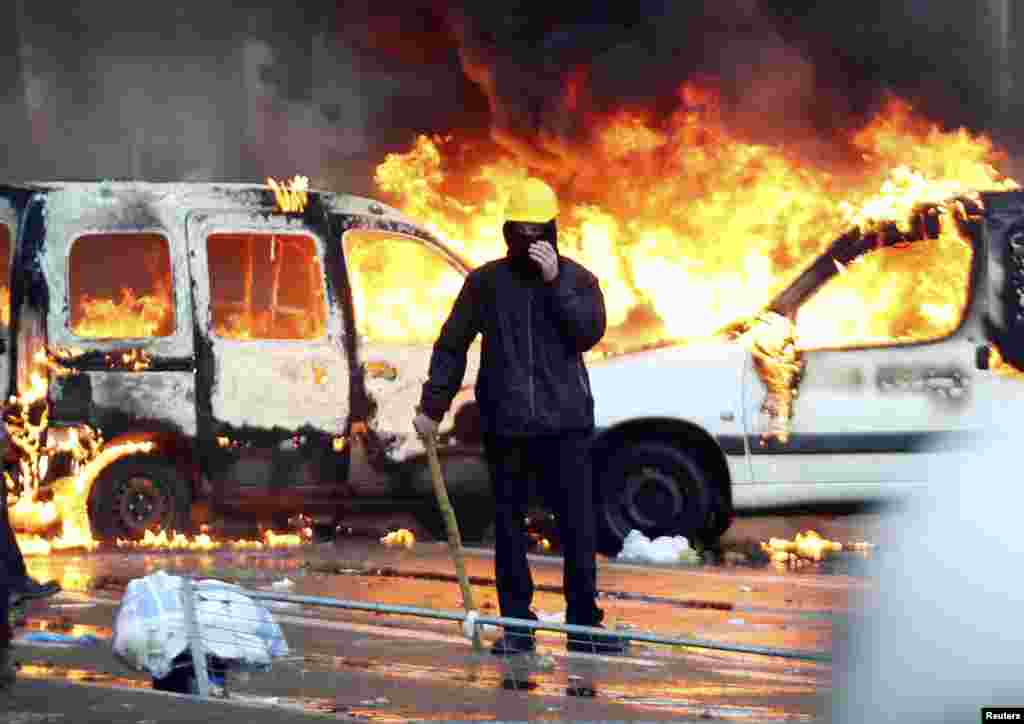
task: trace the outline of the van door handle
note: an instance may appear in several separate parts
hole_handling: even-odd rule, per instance
[[[955,395],[966,387],[965,381],[960,376],[946,375],[928,375],[924,377],[924,383],[929,389],[937,391],[948,392]]]
[[[398,378],[398,371],[396,367],[387,361],[370,361],[363,364],[365,375],[372,379],[384,379],[390,382]]]

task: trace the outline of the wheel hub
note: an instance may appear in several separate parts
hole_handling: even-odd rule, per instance
[[[644,467],[629,477],[623,495],[623,504],[628,521],[635,527],[648,529],[667,527],[684,509],[685,501],[677,481],[670,475],[656,468]]]
[[[116,495],[116,509],[123,526],[130,531],[145,529],[162,522],[169,506],[166,495],[153,480],[143,477],[132,477],[118,485]]]

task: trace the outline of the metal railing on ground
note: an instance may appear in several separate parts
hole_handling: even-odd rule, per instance
[[[269,615],[262,602],[274,602],[304,606],[416,617],[461,623],[461,632],[467,639],[474,640],[484,626],[503,627],[508,635],[532,635],[536,630],[567,634],[576,641],[594,642],[593,653],[601,654],[607,643],[595,643],[593,637],[599,641],[634,642],[737,653],[813,662],[832,662],[830,653],[724,642],[697,638],[674,637],[627,628],[608,629],[549,621],[482,615],[476,611],[451,611],[421,607],[247,589],[229,584],[213,585],[200,584],[187,575],[182,577],[180,593],[187,650],[175,659],[171,674],[164,681],[180,681],[192,693],[201,696],[226,695],[225,672],[235,667],[225,662],[224,651],[241,651],[258,649],[262,642],[254,629],[266,625]],[[586,643],[572,650],[586,652]],[[243,596],[252,600],[247,604],[239,599]]]

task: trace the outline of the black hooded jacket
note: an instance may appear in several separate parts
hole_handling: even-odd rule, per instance
[[[594,403],[582,354],[596,345],[606,332],[605,302],[596,277],[580,264],[559,255],[559,275],[550,283],[544,282],[537,266],[528,258],[511,254],[471,271],[433,348],[428,380],[423,387],[420,409],[435,421],[443,418],[462,383],[467,363],[467,350],[478,333],[483,335],[481,366],[475,389],[484,433],[506,436],[542,435],[594,427]]]

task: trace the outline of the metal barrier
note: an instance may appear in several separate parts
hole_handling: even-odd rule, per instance
[[[462,633],[470,640],[479,635],[482,626],[488,625],[506,628],[506,634],[515,629],[533,632],[541,630],[574,635],[579,637],[598,636],[608,640],[631,641],[827,663],[833,659],[829,653],[727,643],[703,639],[672,637],[630,629],[608,629],[551,622],[482,615],[477,612],[450,611],[411,606],[251,590],[227,584],[213,586],[199,585],[186,574],[182,579],[181,598],[183,621],[188,648],[176,661],[174,669],[188,680],[191,692],[203,696],[226,696],[225,659],[216,655],[226,650],[260,649],[261,639],[253,631],[265,625],[271,615],[260,602],[268,601],[317,607],[420,617],[461,623]],[[211,676],[214,672],[222,677],[211,687]],[[240,602],[241,595],[253,600],[247,604]]]
[[[777,648],[725,643],[701,639],[671,637],[627,629],[607,629],[551,622],[519,619],[443,610],[401,605],[375,603],[322,597],[290,595],[271,592],[243,590],[244,594],[256,600],[264,600],[341,609],[405,615],[462,622],[463,632],[469,639],[477,626],[487,625],[559,632],[568,634],[593,635],[618,638],[622,640],[724,651],[820,662],[831,662],[831,655],[824,652],[811,652]]]

